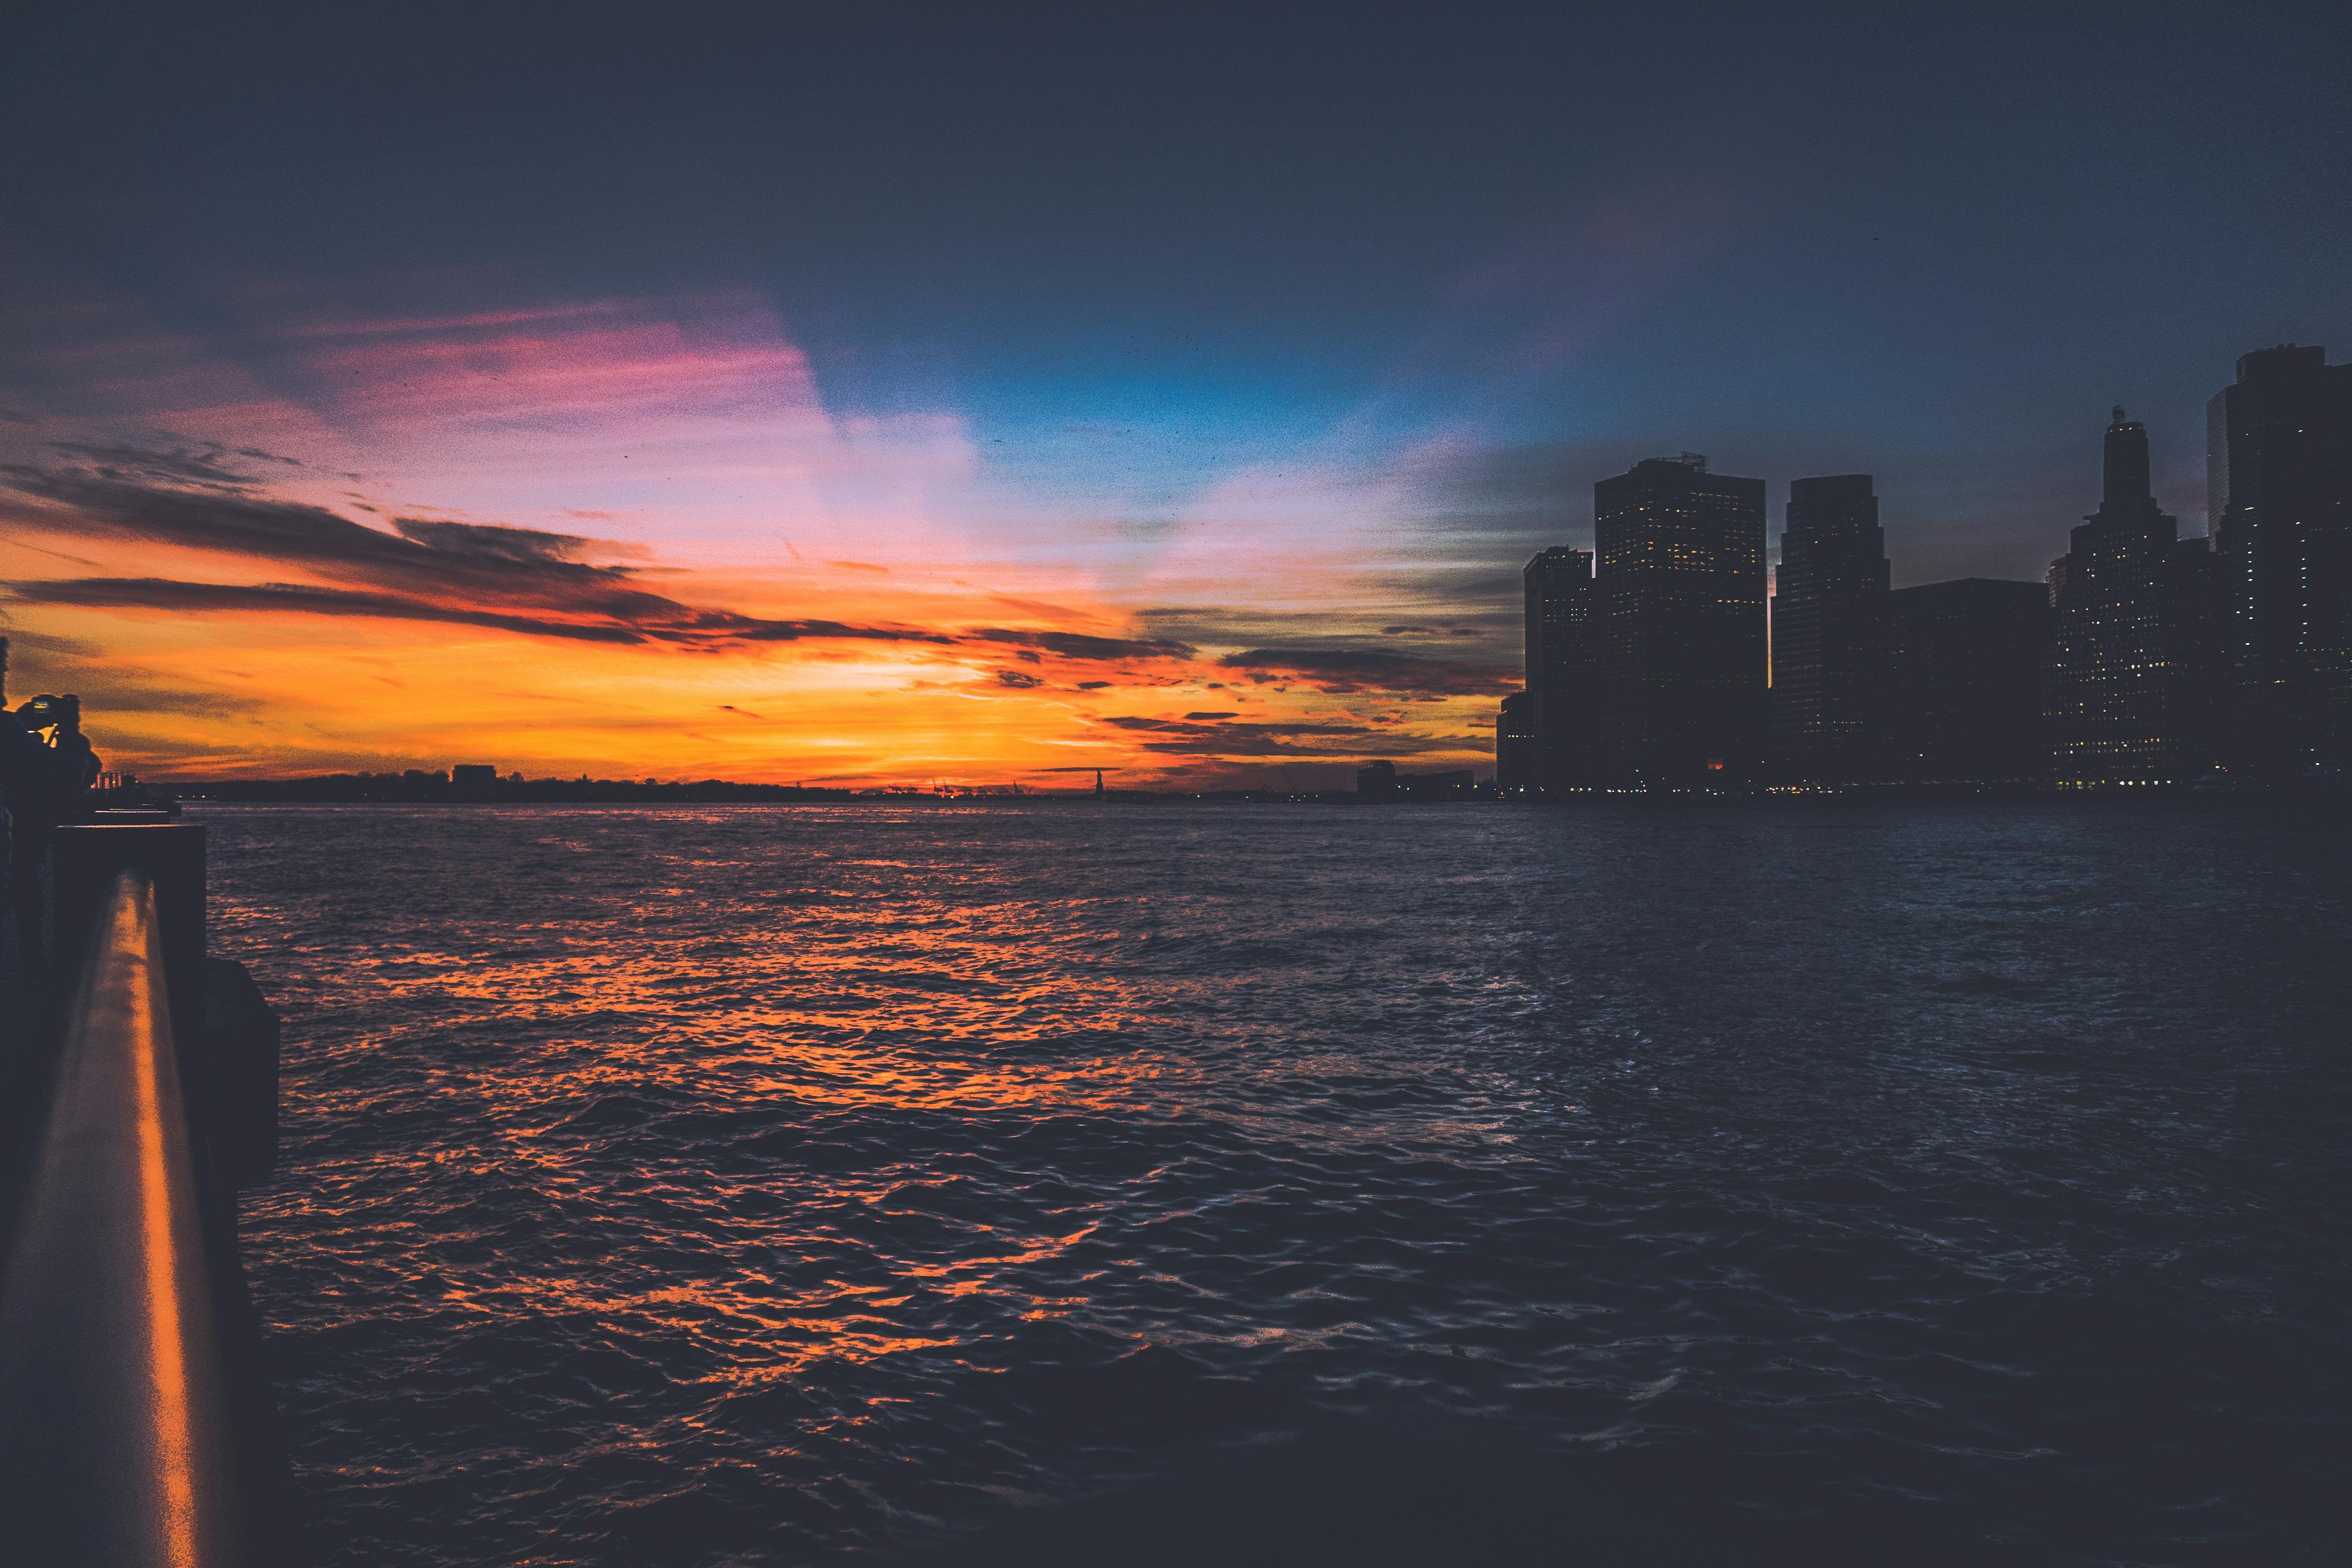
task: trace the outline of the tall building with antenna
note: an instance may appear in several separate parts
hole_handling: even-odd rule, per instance
[[[2177,519],[2162,510],[2153,497],[2147,429],[2117,405],[2104,437],[2102,504],[2071,532],[2071,550],[2052,566],[2053,644],[2046,713],[2053,779],[2062,789],[2164,785],[2191,780],[2211,765],[2210,682],[2215,576],[2206,540],[2179,538]]]

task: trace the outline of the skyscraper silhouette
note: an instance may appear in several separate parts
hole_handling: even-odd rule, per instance
[[[2208,407],[2208,486],[2210,525],[2222,587],[2221,637],[2230,689],[2225,751],[2231,763],[2260,776],[2286,777],[2315,764],[2340,767],[2352,763],[2352,365],[2327,366],[2324,348],[2288,345],[2245,354],[2238,362],[2237,381],[2213,396]]]
[[[2209,713],[2202,700],[2209,660],[2200,640],[2210,636],[2211,558],[2202,540],[2179,540],[2176,518],[2161,510],[2151,495],[2147,433],[2118,405],[2105,437],[2102,504],[2072,531],[2072,548],[2052,568],[2053,629],[2048,712],[2053,782],[2065,788],[2166,784],[2192,778],[2210,766]]]
[[[1901,784],[2034,784],[2047,776],[2050,756],[2042,736],[2043,669],[2049,648],[2050,599],[2043,584],[1971,578],[1895,590],[1888,595],[1885,644],[1884,776]]]
[[[1555,794],[1590,788],[1596,781],[1597,603],[1591,551],[1555,546],[1538,552],[1525,568],[1526,723],[1533,737],[1530,785],[1539,794]]]
[[[1775,776],[1792,784],[1850,784],[1874,780],[1883,772],[1875,741],[1883,686],[1881,650],[1890,574],[1871,475],[1856,474],[1801,479],[1791,481],[1771,616],[1770,696]]]
[[[1764,708],[1768,676],[1764,482],[1709,473],[1705,457],[1686,453],[1676,458],[1646,459],[1595,486],[1599,603],[1597,673],[1602,705],[1602,773],[1612,784],[1667,789],[1748,785],[1760,776],[1765,742]]]

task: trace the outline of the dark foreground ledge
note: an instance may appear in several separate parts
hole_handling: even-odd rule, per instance
[[[241,967],[205,953],[204,832],[198,826],[62,826],[31,847],[42,859],[20,879],[7,1052],[16,1159],[6,1172],[7,1263],[0,1297],[0,1509],[12,1561],[192,1567],[288,1562],[286,1477],[257,1329],[236,1247],[236,1188],[268,1175],[274,1149],[277,1025]]]

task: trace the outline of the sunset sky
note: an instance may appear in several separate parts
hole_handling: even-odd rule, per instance
[[[109,763],[173,778],[491,763],[524,773],[854,783],[1068,783],[1053,769],[1112,768],[1114,783],[1322,784],[1373,755],[1417,767],[1487,765],[1494,702],[1517,684],[1519,565],[1542,544],[1590,542],[1593,479],[1685,448],[1771,482],[1775,522],[1790,476],[1875,473],[1897,585],[1966,574],[2036,577],[2095,496],[2098,435],[2115,402],[2148,422],[2162,497],[2203,531],[2203,404],[2245,350],[2290,340],[2352,350],[2352,57],[2340,5],[1966,9],[1911,23],[1874,7],[1573,10],[1166,7],[1150,22],[1102,8],[417,6],[151,12],[77,5],[0,22],[0,628],[14,642],[9,696],[74,689]]]

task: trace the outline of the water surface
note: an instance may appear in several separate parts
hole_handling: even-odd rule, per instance
[[[2341,1561],[2347,1531],[2330,1448],[2342,1444],[2347,1376],[2343,1201],[2352,1190],[2352,836],[2315,820],[2212,811],[2038,807],[1542,811],[1501,806],[209,807],[216,944],[247,961],[286,1016],[282,1173],[245,1211],[256,1299],[268,1325],[287,1436],[323,1560],[339,1563],[802,1563],[992,1538],[1160,1473],[1232,1478],[1302,1456],[1492,1445],[1503,1498],[1465,1503],[1423,1464],[1340,1466],[1401,1521],[1464,1510],[1484,1530],[1524,1503],[1528,1537],[1653,1529],[1718,1542],[1717,1560]],[[1362,1477],[1433,1475],[1426,1506]]]

